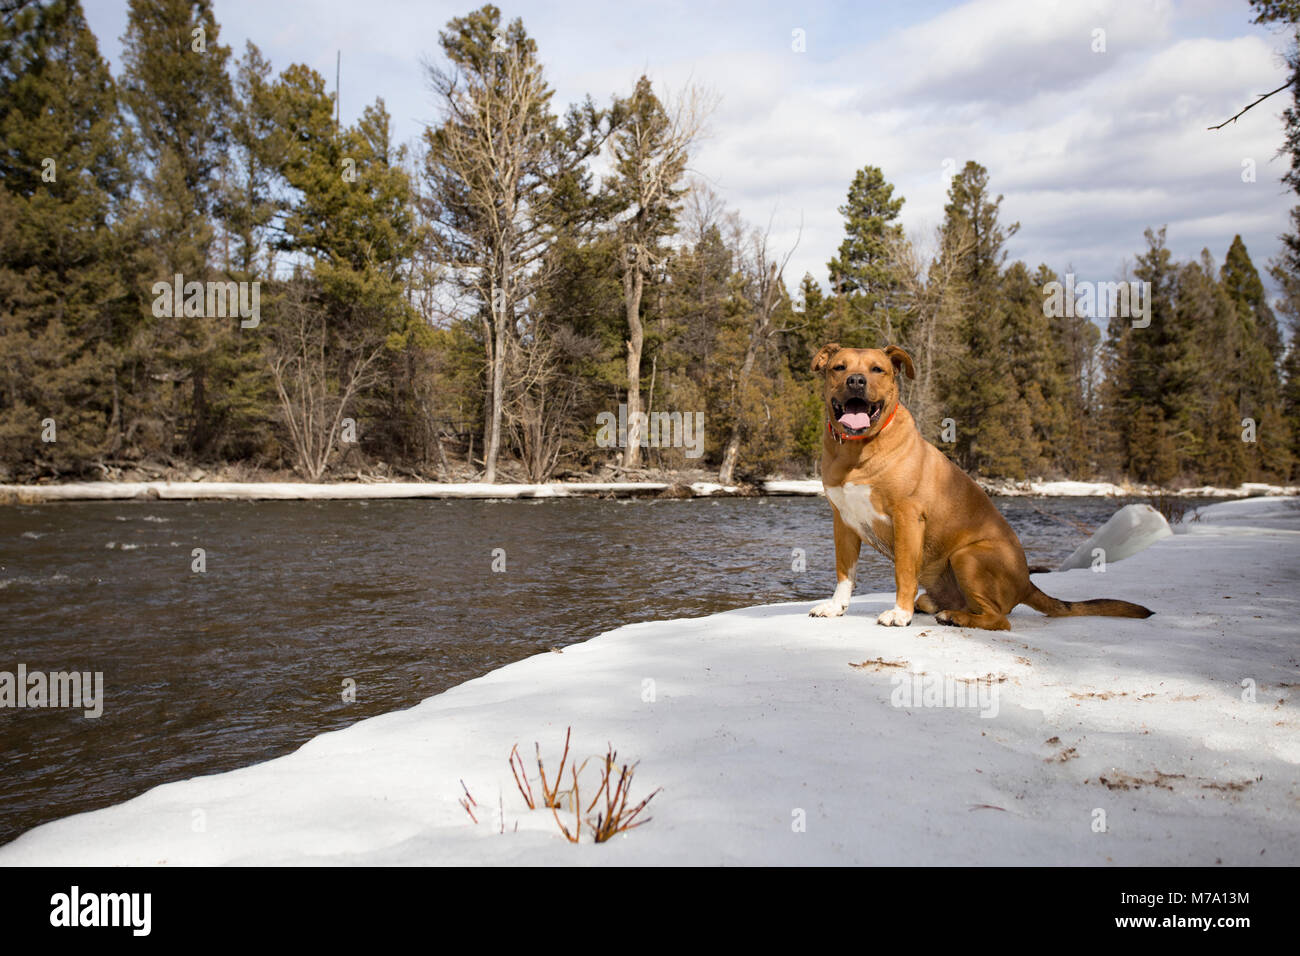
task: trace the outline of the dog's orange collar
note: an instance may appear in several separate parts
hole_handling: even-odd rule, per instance
[[[898,408],[898,403],[896,403],[894,408],[878,432],[874,435],[866,435],[868,434],[854,436],[844,435],[835,430],[831,421],[827,423],[828,430],[837,442],[841,443],[847,440],[852,441],[856,440],[867,441],[876,438],[890,424]]]

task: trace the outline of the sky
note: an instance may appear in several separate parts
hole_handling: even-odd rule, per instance
[[[1206,247],[1220,263],[1234,235],[1240,232],[1261,274],[1280,248],[1295,197],[1280,182],[1288,163],[1279,153],[1287,94],[1276,95],[1221,131],[1206,130],[1285,81],[1285,37],[1273,28],[1253,25],[1247,0],[973,0],[963,3],[714,2],[616,3],[585,1],[499,4],[506,20],[519,16],[537,45],[558,105],[628,94],[644,72],[662,93],[698,83],[719,98],[705,137],[695,150],[690,169],[751,223],[771,229],[771,249],[794,252],[784,275],[792,290],[806,272],[826,285],[828,264],[843,237],[842,205],[856,169],[878,165],[905,201],[900,218],[909,235],[926,248],[942,219],[950,175],[972,158],[987,168],[992,192],[1003,194],[1002,221],[1021,225],[1008,244],[1009,257],[1095,281],[1116,280],[1145,247],[1144,229],[1168,226],[1167,242],[1177,259],[1197,258]],[[474,0],[453,4],[432,0],[213,0],[221,38],[238,57],[251,39],[278,70],[301,61],[334,80],[336,53],[342,56],[341,107],[345,123],[380,96],[392,113],[397,141],[414,144],[439,111],[427,85],[425,64],[443,62],[437,35],[449,19],[475,10]],[[116,75],[127,16],[126,0],[83,0],[88,19]]]

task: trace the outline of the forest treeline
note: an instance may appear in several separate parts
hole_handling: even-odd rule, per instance
[[[903,394],[925,434],[969,472],[998,477],[1128,478],[1164,484],[1291,480],[1300,459],[1300,357],[1278,325],[1300,322],[1300,211],[1271,272],[1283,295],[1273,306],[1240,235],[1222,260],[1174,261],[1163,229],[1148,230],[1125,279],[1144,291],[1128,300],[1118,283],[1097,303],[1112,314],[1097,321],[1048,294],[1074,278],[1006,258],[1017,224],[1006,222],[987,169],[972,160],[952,177],[944,220],[932,238],[908,238],[898,220],[904,202],[880,168],[865,164],[847,187],[844,239],[822,283],[784,274],[792,251],[741,218],[688,168],[714,102],[697,88],[666,95],[644,77],[629,91],[557,110],[535,40],[490,4],[446,24],[427,78],[436,119],[416,145],[396,145],[383,100],[372,102],[352,125],[340,124],[327,78],[301,63],[276,69],[250,41],[239,56],[224,44],[208,0],[131,0],[120,71],[113,76],[76,0],[6,4],[0,45],[0,480],[114,476],[143,464],[291,469],[312,480],[377,468],[426,477],[540,480],[612,468],[715,468],[724,481],[813,469],[827,419],[808,363],[821,344],[907,347],[919,372]],[[692,416],[704,412],[703,446],[640,445],[639,415]],[[1288,186],[1300,191],[1300,99],[1287,112]],[[598,439],[600,415],[622,409],[623,448]],[[1294,22],[1293,3],[1255,3],[1261,22]]]

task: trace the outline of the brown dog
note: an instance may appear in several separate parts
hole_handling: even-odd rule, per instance
[[[1147,618],[1154,612],[1140,605],[1112,599],[1065,602],[1044,594],[1032,582],[1019,538],[983,491],[942,453],[922,438],[910,413],[899,402],[898,374],[915,377],[913,361],[903,348],[852,349],[829,343],[816,354],[811,368],[824,378],[823,393],[829,417],[821,464],[823,484],[833,512],[837,583],[833,598],[814,607],[809,614],[824,617],[843,615],[852,592],[861,543],[865,540],[895,563],[896,605],[876,619],[883,626],[909,625],[915,609],[935,615],[938,623],[1009,631],[1008,613],[1021,602],[1051,617],[1089,615]],[[918,599],[918,585],[926,590]]]

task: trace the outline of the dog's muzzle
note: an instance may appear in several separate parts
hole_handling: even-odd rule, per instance
[[[861,396],[851,396],[842,400],[835,398],[831,399],[832,414],[846,435],[859,435],[864,433],[879,421],[885,405],[883,400],[872,402]]]

